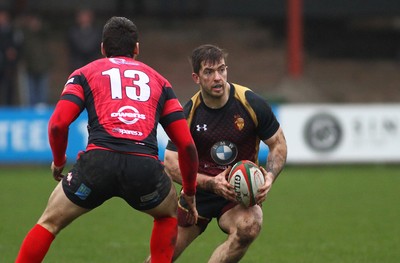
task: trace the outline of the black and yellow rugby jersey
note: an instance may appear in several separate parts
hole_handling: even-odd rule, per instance
[[[216,109],[212,109],[206,106],[203,101],[199,90],[184,107],[184,112],[188,122],[189,127],[197,148],[199,157],[199,173],[215,176],[228,167],[228,165],[232,165],[241,160],[250,160],[257,163],[258,159],[259,146],[260,140],[266,140],[275,134],[279,127],[279,124],[268,102],[248,88],[237,84],[230,83],[230,93],[228,101],[222,108]],[[175,150],[174,147],[169,143],[166,149]]]

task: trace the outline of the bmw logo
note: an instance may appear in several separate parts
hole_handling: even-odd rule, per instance
[[[238,153],[237,146],[233,143],[229,141],[222,141],[215,143],[212,147],[210,152],[211,156],[215,163],[219,165],[227,165],[233,162],[236,158]]]

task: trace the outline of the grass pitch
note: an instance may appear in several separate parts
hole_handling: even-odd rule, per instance
[[[400,165],[369,165],[345,166],[288,166],[279,177],[263,206],[264,214],[264,226],[260,235],[241,262],[250,263],[389,263],[400,262],[400,210],[399,206],[400,188]],[[113,199],[97,209],[81,217],[60,233],[53,243],[44,262],[71,263],[108,263],[143,262],[149,252],[149,240],[152,224],[152,218],[133,210],[120,199]],[[45,207],[48,197],[56,184],[51,175],[48,167],[24,167],[20,168],[0,166],[0,262],[14,262],[17,253],[22,240],[29,229],[33,226]],[[215,219],[204,234],[197,239],[183,254],[177,262],[205,263],[213,250],[225,237],[216,225]]]

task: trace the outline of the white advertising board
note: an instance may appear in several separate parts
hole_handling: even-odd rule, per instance
[[[279,106],[279,119],[286,136],[288,147],[288,163],[365,163],[400,162],[400,104],[346,104],[342,105],[332,104],[307,104],[301,105],[289,104]]]

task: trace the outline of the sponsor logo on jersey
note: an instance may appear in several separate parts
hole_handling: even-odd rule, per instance
[[[112,131],[123,135],[125,134],[129,135],[138,136],[143,136],[143,133],[139,131],[123,129],[121,128],[113,128]]]
[[[137,65],[140,64],[134,61],[128,61],[122,58],[109,58],[109,61],[115,64],[121,65],[125,64],[126,65]]]
[[[236,159],[238,152],[237,146],[233,143],[229,141],[221,141],[216,143],[212,146],[212,147],[210,151],[211,156],[215,163],[216,163],[220,165],[227,165],[231,163]]]
[[[111,117],[116,118],[117,118],[122,122],[129,125],[136,123],[139,120],[145,120],[146,118],[147,117],[143,114],[139,113],[139,111],[135,108],[131,106],[123,106],[116,112],[111,113]]]
[[[207,124],[198,125],[200,124],[196,125],[196,131],[207,131]]]
[[[235,118],[234,124],[235,122],[235,128],[240,131],[244,128],[245,123],[243,118],[239,115],[234,115],[234,120]]]

